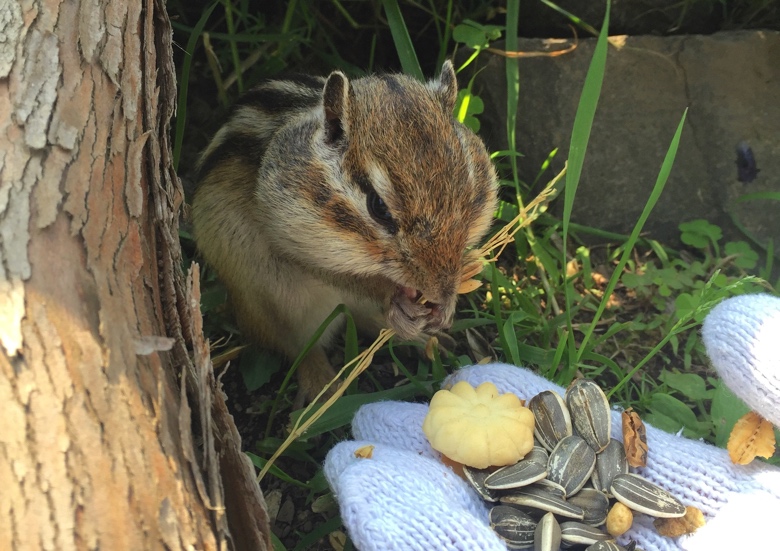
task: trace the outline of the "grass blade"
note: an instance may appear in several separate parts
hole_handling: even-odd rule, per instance
[[[328,327],[342,314],[350,318],[352,317],[344,304],[339,304],[331,313],[320,325],[317,330],[307,343],[292,365],[289,369],[278,391],[268,416],[268,420],[265,434],[270,434],[278,407],[281,399],[291,381],[294,374],[299,366],[317,342]]]
[[[286,483],[296,486],[300,488],[309,489],[309,484],[300,481],[291,476],[278,467],[276,466],[272,466],[269,471],[269,473]],[[246,451],[248,452],[244,452],[250,459],[257,469],[261,469],[265,466],[266,460],[253,453]]]
[[[592,26],[575,15],[562,8],[549,0],[538,0],[542,3],[566,17],[571,21],[596,37],[599,33]]]
[[[326,521],[321,524],[319,524],[301,539],[293,550],[294,551],[303,551],[314,548],[317,543],[331,533],[339,529],[343,526],[342,518],[335,516]]]
[[[220,3],[216,0],[212,5],[205,10],[198,21],[189,37],[185,52],[181,76],[179,82],[179,92],[177,100],[176,121],[173,156],[174,170],[178,170],[178,166],[180,158],[184,135],[185,126],[187,117],[187,102],[189,78],[193,55],[197,42],[201,35],[204,27],[214,9]]]
[[[451,39],[452,29],[451,31],[452,25],[453,0],[449,0],[447,3],[447,9],[445,19],[443,23],[443,30],[444,34],[441,38],[439,53],[437,58],[438,66],[443,64],[447,54],[447,49]]]
[[[608,29],[610,12],[610,4],[608,0],[603,23],[586,77],[574,121],[569,151],[568,170],[566,175],[562,224],[563,258],[562,267],[567,265],[568,232],[574,201],[584,162],[585,154],[602,86],[606,65]],[[571,294],[568,283],[563,280],[566,313],[568,328],[569,350],[574,352],[574,333],[571,329],[572,325],[571,306]],[[576,366],[575,358],[571,354],[563,376],[567,379],[573,376]]]
[[[767,240],[766,257],[766,263],[764,267],[763,273],[761,274],[762,278],[768,281],[770,280],[773,269],[774,251],[774,241],[771,237]]]
[[[609,298],[614,290],[626,264],[639,237],[641,231],[652,210],[655,206],[666,184],[675,159],[687,113],[687,108],[681,119],[664,159],[655,184],[648,200],[628,240],[624,246],[621,257],[611,276],[595,315],[584,336],[578,352],[578,361],[587,348],[587,344],[595,329],[599,320],[605,309]]]
[[[398,4],[398,0],[383,0],[383,4],[395,46],[404,72],[416,78],[421,81],[425,80],[413,45]]]
[[[514,327],[514,321],[516,316],[516,312],[513,312],[504,322],[502,327],[503,341],[506,344],[507,348],[504,352],[509,357],[512,364],[517,365],[521,365],[521,361],[519,355],[517,335],[516,335]]]
[[[743,195],[736,199],[736,202],[743,202],[753,200],[769,200],[780,201],[780,192],[764,191],[766,192],[761,192],[751,193]]]
[[[229,42],[230,50],[236,76],[236,80],[239,93],[243,93],[244,89],[241,63],[236,41],[233,37],[236,29],[233,19],[233,8],[231,0],[225,0],[225,9],[226,21],[230,37]]]
[[[603,24],[586,77],[574,121],[570,143],[564,202],[563,231],[565,243],[575,196],[584,163],[584,159],[601,90],[605,71],[607,48],[608,27],[610,11],[608,2]]]
[[[339,428],[349,426],[357,410],[363,405],[383,401],[408,401],[419,395],[427,395],[430,391],[430,386],[423,386],[422,390],[413,384],[405,385],[381,391],[375,391],[370,393],[342,396],[317,419],[307,430],[304,437],[309,439]],[[293,422],[299,421],[302,411],[292,413]],[[309,419],[317,410],[311,409],[302,420]]]
[[[506,128],[508,149],[513,153],[510,158],[515,189],[518,200],[520,196],[517,166],[516,143],[516,131],[517,113],[519,98],[519,59],[506,56],[505,61],[507,96],[507,124]],[[507,5],[506,24],[505,47],[507,51],[518,51],[519,0],[508,0]],[[523,205],[518,205],[520,209]]]

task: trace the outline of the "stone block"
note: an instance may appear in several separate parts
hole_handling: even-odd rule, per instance
[[[737,226],[741,226],[763,243],[773,237],[776,249],[780,244],[780,202],[767,200],[738,202],[740,197],[762,191],[780,192],[780,33],[775,31],[735,31],[706,36],[624,37],[619,47],[609,47],[606,73],[573,212],[574,222],[625,234],[629,233],[647,200],[676,127],[685,109],[690,108],[673,171],[663,194],[644,230],[652,237],[671,243],[679,237],[678,224],[701,217],[722,227],[727,239],[745,239]],[[532,182],[551,150],[561,148],[551,168],[558,171],[567,157],[573,120],[596,40],[584,39],[572,53],[556,57],[520,58],[520,96],[517,127],[517,149],[525,156],[518,160],[523,181]],[[485,69],[476,76],[475,91],[485,102],[481,133],[492,149],[506,149],[506,94],[504,57],[484,53],[476,69]],[[752,182],[738,180],[736,146],[742,141],[750,145],[760,172]],[[520,50],[529,52],[556,49],[540,39],[520,39]]]

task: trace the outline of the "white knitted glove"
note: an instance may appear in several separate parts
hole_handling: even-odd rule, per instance
[[[428,406],[395,401],[365,405],[356,414],[351,427],[356,441],[342,442],[329,452],[325,462],[325,474],[340,504],[342,518],[356,547],[364,551],[417,549],[422,550],[503,550],[507,548],[488,526],[488,509],[464,481],[438,461],[438,454],[430,448],[421,428]],[[635,539],[642,550],[741,550],[778,548],[780,511],[780,469],[755,461],[747,466],[733,465],[726,451],[707,444],[675,436],[648,426],[647,435],[650,450],[647,467],[638,469],[638,473],[704,513],[708,524],[691,535],[673,539],[659,536],[646,515],[638,515],[631,530],[619,542]],[[767,295],[749,295],[725,300],[706,317],[702,333],[708,354],[724,382],[753,409],[776,425],[780,425],[780,299]],[[447,385],[464,379],[474,386],[491,380],[501,392],[513,392],[525,400],[546,389],[564,393],[562,388],[525,369],[502,364],[467,367],[449,377]],[[353,451],[369,443],[375,446],[372,459],[357,459]],[[620,414],[613,411],[613,437],[622,440]]]

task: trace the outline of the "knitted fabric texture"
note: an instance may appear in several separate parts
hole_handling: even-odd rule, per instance
[[[396,402],[385,402],[362,406],[353,419],[353,433],[358,442],[344,442],[335,447],[326,457],[325,474],[340,504],[342,517],[356,548],[365,551],[399,549],[506,549],[488,526],[486,508],[467,484],[440,463],[420,429],[428,407],[424,405]],[[672,539],[659,536],[647,515],[637,515],[632,529],[619,542],[634,539],[643,551],[664,550],[759,549],[773,541],[780,507],[780,469],[756,461],[746,466],[732,465],[726,451],[707,444],[672,435],[648,426],[648,466],[634,471],[671,492],[686,504],[700,508],[709,522],[693,535]],[[780,412],[780,391],[776,344],[767,345],[766,340],[780,341],[780,332],[765,329],[780,320],[780,300],[764,295],[729,299],[714,309],[703,325],[706,348],[724,381],[752,407],[770,420]],[[475,386],[485,381],[494,382],[501,392],[513,392],[525,400],[546,389],[563,394],[563,389],[528,370],[504,364],[491,364],[461,369],[448,379],[447,385],[464,380]],[[357,459],[353,451],[368,443],[376,445],[372,459]],[[622,441],[620,413],[615,410],[612,417],[612,437]],[[763,354],[776,354],[770,359]]]
[[[370,442],[342,442],[329,452],[325,465],[325,474],[341,506],[341,514],[357,549],[378,550],[404,549],[426,551],[438,549],[450,551],[484,550],[489,551],[501,551],[507,549],[489,527],[487,508],[465,482],[440,462],[429,457],[423,457],[414,452],[381,445],[374,440],[375,448],[371,459],[356,459],[354,451]]]
[[[726,385],[754,411],[763,412],[763,416],[776,426],[780,426],[780,409],[776,398],[780,395],[780,298],[761,294],[736,297],[723,302],[713,309],[703,323],[702,334],[707,353]]]

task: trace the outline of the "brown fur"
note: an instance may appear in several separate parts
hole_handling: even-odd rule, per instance
[[[295,359],[319,325],[339,303],[345,303],[363,328],[373,333],[383,326],[392,327],[402,339],[413,339],[448,328],[453,316],[464,251],[477,244],[488,230],[496,203],[496,176],[482,141],[450,116],[457,93],[452,66],[447,62],[439,79],[423,84],[400,74],[349,80],[337,71],[330,76],[323,89],[313,90],[310,83],[270,82],[252,92],[252,101],[238,108],[231,120],[221,129],[201,159],[202,173],[192,209],[198,247],[228,287],[241,329],[253,340]],[[300,390],[311,400],[334,375],[324,350],[339,329],[332,324],[299,368]],[[379,220],[371,214],[367,197],[375,191],[389,210],[390,220]],[[255,143],[267,144],[261,156],[240,137],[255,127]],[[419,291],[430,303],[418,304],[403,288]],[[285,94],[289,94],[294,108],[279,110]]]

